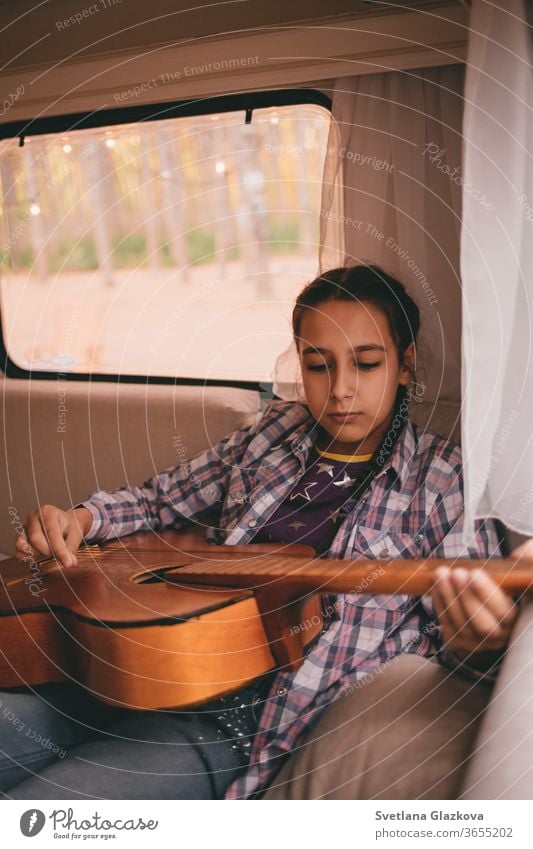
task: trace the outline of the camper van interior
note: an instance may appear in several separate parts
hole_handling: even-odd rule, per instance
[[[529,799],[533,791],[530,646],[533,524],[532,361],[533,198],[532,5],[526,0],[393,0],[185,1],[179,0],[7,0],[0,5],[0,284],[2,423],[0,477],[0,797],[4,799],[260,798],[311,799]],[[382,741],[359,752],[355,740],[372,732]]]

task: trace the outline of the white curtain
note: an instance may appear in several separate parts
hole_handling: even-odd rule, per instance
[[[510,529],[533,536],[533,157],[533,120],[532,31],[527,25],[527,14],[531,15],[531,5],[519,0],[509,0],[505,7],[476,0],[472,4],[465,93],[463,217],[461,241],[461,268],[463,284],[463,451],[466,458],[465,479],[465,537],[471,532],[474,519],[489,516],[500,518]]]
[[[461,383],[460,379],[461,325],[460,315],[459,248],[461,205],[461,135],[464,75],[463,66],[455,65],[415,71],[393,72],[339,79],[333,92],[332,121],[325,166],[321,216],[321,270],[362,261],[375,262],[404,281],[422,311],[422,325],[417,368],[418,404],[411,404],[413,418],[446,436],[458,438]],[[275,374],[275,393],[286,398],[299,397],[296,353],[291,347],[278,361]]]

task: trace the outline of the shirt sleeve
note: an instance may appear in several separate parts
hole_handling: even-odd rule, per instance
[[[94,520],[85,540],[104,541],[140,531],[169,529],[179,529],[209,517],[214,521],[219,517],[233,466],[240,463],[248,445],[255,433],[255,425],[235,432],[193,459],[169,468],[146,480],[141,486],[125,487],[108,492],[99,490],[91,494],[89,498],[76,506],[87,508],[91,513]]]
[[[452,558],[483,559],[501,556],[498,532],[492,519],[476,520],[474,524],[474,533],[467,541],[463,543],[464,511],[463,484],[461,466],[456,466],[450,476],[450,487],[438,497],[428,519],[428,535],[434,543],[430,556],[442,559]],[[467,662],[460,660],[451,649],[444,644],[441,630],[433,606],[431,595],[427,594],[421,598],[422,605],[435,624],[431,636],[436,645],[438,660],[448,668],[456,669],[471,679],[494,681],[504,653],[498,658],[490,669],[482,672]]]
[[[476,520],[474,524],[474,533],[467,541],[463,543],[464,517],[464,502],[462,469],[459,463],[450,468],[447,488],[437,496],[426,523],[426,535],[430,543],[432,557],[444,559],[451,558],[483,559],[501,556],[498,534],[494,522],[490,519]]]

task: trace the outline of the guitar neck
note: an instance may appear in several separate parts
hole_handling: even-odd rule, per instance
[[[454,559],[398,560],[389,561],[371,560],[321,559],[308,556],[261,555],[254,557],[237,557],[225,552],[217,555],[204,554],[195,562],[160,570],[166,580],[178,583],[191,583],[230,587],[259,587],[281,583],[300,592],[330,591],[336,593],[381,594],[405,594],[422,595],[430,590],[435,579],[435,570],[440,566],[472,570],[481,568],[507,593],[533,593],[533,564],[511,558],[479,560]]]

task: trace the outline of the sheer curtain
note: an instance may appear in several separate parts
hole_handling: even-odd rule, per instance
[[[423,312],[417,371],[416,403],[411,404],[412,417],[447,436],[457,437],[460,405],[461,297],[459,274],[459,250],[461,203],[461,135],[464,75],[463,66],[455,65],[415,71],[381,73],[337,80],[333,95],[332,122],[325,165],[321,217],[321,271],[344,263],[375,262],[404,281]],[[275,373],[275,393],[288,399],[299,397],[296,353],[291,347],[278,361]]]
[[[465,455],[465,534],[470,534],[475,517],[496,516],[514,531],[532,536],[533,532],[533,362],[532,346],[533,310],[533,189],[532,30],[528,28],[526,15],[532,8],[521,0],[509,0],[505,8],[477,0],[472,3],[465,96],[463,220],[461,242],[461,268],[463,284],[463,451]],[[490,200],[485,205],[479,201],[480,192]]]

